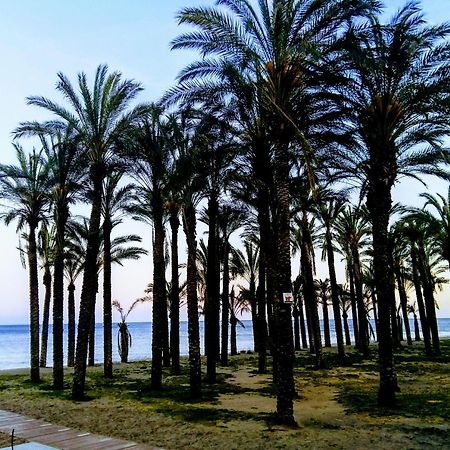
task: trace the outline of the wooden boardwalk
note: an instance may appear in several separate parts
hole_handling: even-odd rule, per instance
[[[156,448],[136,443],[74,430],[63,426],[55,425],[7,411],[0,410],[0,432],[11,434],[13,429],[15,436],[31,441],[46,445],[52,448],[63,450],[120,450],[124,449],[137,450],[156,450]]]

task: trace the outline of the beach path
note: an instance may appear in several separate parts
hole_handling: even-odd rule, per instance
[[[46,445],[48,449],[71,450],[79,449],[102,450],[120,450],[124,449],[135,450],[157,450],[156,448],[145,445],[113,438],[93,434],[86,432],[81,432],[64,426],[51,424],[46,422],[3,410],[0,410],[0,432],[11,434],[14,429],[14,436],[30,441]]]

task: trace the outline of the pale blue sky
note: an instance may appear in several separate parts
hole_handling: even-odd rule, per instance
[[[213,4],[213,1],[177,0],[156,1],[146,0],[82,0],[72,1],[50,0],[0,0],[0,159],[2,163],[14,163],[14,153],[11,146],[11,132],[20,121],[39,119],[43,117],[39,111],[25,104],[25,98],[30,95],[42,95],[55,99],[59,99],[54,89],[57,71],[61,71],[73,79],[74,75],[80,71],[85,71],[90,77],[99,63],[107,63],[111,70],[119,70],[128,78],[133,78],[141,82],[145,89],[140,98],[144,101],[156,100],[168,88],[172,85],[179,70],[193,58],[188,52],[169,52],[169,42],[181,32],[174,18],[177,11],[184,6]],[[21,267],[17,250],[18,240],[13,226],[7,228],[0,224],[0,324],[11,323],[28,323],[28,290],[27,271]],[[124,268],[114,269],[113,296],[126,305],[141,295],[151,276],[151,258],[147,257],[140,261],[126,264]],[[421,4],[431,22],[450,20],[450,2],[440,0],[424,0]],[[147,226],[135,224],[128,231],[140,234],[144,237],[144,244],[148,249],[150,232]],[[395,195],[407,202],[410,196],[424,189],[399,187]],[[143,306],[131,316],[129,320],[150,320],[149,306]],[[450,317],[450,302],[442,298],[440,316]],[[388,2],[390,9],[394,9],[405,2],[394,0]],[[430,186],[431,191],[442,190],[441,185]]]

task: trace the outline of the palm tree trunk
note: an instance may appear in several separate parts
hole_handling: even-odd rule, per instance
[[[167,329],[167,324],[164,319],[165,314],[167,318],[167,310],[165,278],[164,247],[164,240],[165,236],[163,220],[163,205],[159,195],[156,195],[154,189],[154,201],[152,206],[153,222],[155,233],[153,247],[153,308],[152,331],[152,359],[151,384],[153,389],[160,389],[162,385],[162,371],[164,343],[164,329]]]
[[[63,338],[64,334],[63,322],[64,316],[64,268],[65,246],[65,233],[66,225],[69,215],[69,211],[68,207],[65,203],[57,202],[54,217],[56,228],[55,245],[54,268],[53,308],[53,388],[61,391],[64,387],[64,342]]]
[[[349,346],[351,345],[351,340],[348,322],[348,316],[347,312],[344,311],[343,316],[344,329],[345,333],[345,337],[346,345]]]
[[[104,377],[109,379],[113,378],[112,347],[112,303],[111,258],[111,235],[112,225],[109,217],[105,217],[103,224],[103,305],[103,327],[104,367]]]
[[[68,340],[67,363],[68,367],[74,367],[75,351],[75,330],[76,326],[75,321],[75,283],[71,279],[68,286]]]
[[[407,341],[408,346],[412,346],[412,340],[410,326],[408,318],[407,303],[407,296],[402,274],[399,264],[395,264],[395,272],[397,281],[397,285],[399,294],[401,308]]]
[[[299,310],[298,308],[299,314],[300,330],[302,342],[302,348],[306,349],[308,346],[306,334],[306,330],[304,312],[304,304],[303,300],[300,296],[298,300],[299,304]]]
[[[330,327],[329,323],[328,306],[328,300],[326,296],[325,295],[322,299],[322,311],[323,317],[324,331],[324,335],[325,347],[331,347]]]
[[[231,356],[233,356],[237,355],[237,323],[238,323],[237,319],[234,315],[234,313],[232,313],[230,320],[230,352]]]
[[[258,334],[258,373],[262,374],[266,372],[267,368],[268,329],[267,320],[267,299],[266,294],[269,295],[267,283],[267,252],[270,229],[269,214],[269,206],[268,201],[267,188],[260,188],[257,193],[258,211],[258,222],[260,238],[259,264],[258,269],[258,286],[256,294],[257,298]]]
[[[170,313],[170,350],[172,361],[172,371],[174,375],[180,374],[180,320],[179,307],[180,309],[179,294],[178,251],[178,230],[180,222],[178,216],[178,207],[173,207],[170,212],[170,222],[172,239],[171,242],[171,290]]]
[[[380,383],[378,397],[379,404],[385,406],[393,406],[396,402],[395,394],[398,390],[397,378],[394,363],[392,334],[391,329],[391,297],[390,276],[389,272],[390,264],[388,227],[392,200],[387,176],[383,177],[385,170],[380,169],[375,177],[368,193],[367,204],[371,216],[373,239],[373,260],[378,306],[379,325],[378,330],[380,377]]]
[[[52,278],[50,268],[46,266],[43,278],[43,283],[45,287],[44,305],[43,312],[42,327],[41,340],[40,363],[40,367],[42,368],[46,367],[47,363],[47,356],[48,336],[49,320],[50,308],[51,290]]]
[[[39,357],[39,302],[38,279],[37,249],[36,246],[36,225],[29,223],[28,248],[29,285],[30,317],[30,378],[32,382],[40,382]]]
[[[427,317],[424,304],[421,284],[419,274],[418,267],[418,263],[417,250],[413,245],[411,252],[412,269],[413,277],[413,281],[415,289],[416,298],[420,317],[425,353],[428,357],[432,355],[430,331]]]
[[[301,261],[302,271],[304,278],[304,293],[305,305],[309,313],[308,321],[311,331],[310,346],[312,342],[316,358],[316,364],[317,368],[323,368],[324,362],[322,352],[322,344],[320,326],[314,282],[312,261],[310,249],[311,238],[309,232],[309,225],[306,211],[303,211],[302,218],[302,236]]]
[[[357,310],[358,322],[358,349],[365,357],[369,356],[368,327],[366,310],[363,297],[362,275],[359,252],[355,248],[352,255],[353,267],[354,283],[355,289]]]
[[[426,314],[430,331],[433,351],[436,356],[441,354],[438,328],[437,323],[435,303],[430,271],[425,251],[422,244],[418,246],[418,265],[420,276],[421,276],[425,303]]]
[[[221,350],[221,363],[224,367],[228,365],[228,341],[229,335],[228,331],[229,323],[229,309],[230,311],[229,301],[229,244],[227,236],[227,231],[225,226],[224,233],[224,240],[223,244],[224,248],[223,259],[223,278],[222,301],[222,309]],[[255,330],[256,323],[254,322],[254,328]]]
[[[289,185],[289,161],[287,151],[287,145],[283,144],[277,146],[275,152],[275,180],[277,205],[276,224],[276,247],[277,275],[274,300],[276,298],[275,309],[276,331],[275,342],[276,364],[273,369],[277,371],[277,407],[276,414],[279,421],[286,424],[295,424],[293,412],[293,400],[295,393],[293,370],[294,357],[291,306],[283,302],[282,294],[292,292],[291,277],[290,226],[290,211],[289,206],[290,202]]]
[[[415,337],[415,341],[419,341],[421,340],[420,335],[419,325],[416,313],[413,313],[414,317],[414,325]]]
[[[190,380],[190,385],[191,397],[196,398],[201,397],[201,372],[200,343],[198,313],[197,282],[196,251],[197,251],[196,232],[196,227],[195,206],[190,202],[184,205],[183,218],[183,226],[186,237],[188,250],[187,273],[187,298],[188,320],[189,356]]]
[[[337,345],[338,358],[341,362],[345,358],[345,354],[343,334],[339,302],[339,294],[336,276],[334,255],[332,241],[331,231],[327,230],[326,238],[327,252],[327,258],[332,300],[333,313]]]
[[[208,204],[208,244],[206,286],[206,295],[204,312],[205,328],[205,350],[207,362],[207,379],[208,383],[216,383],[216,350],[219,331],[216,325],[216,311],[218,310],[220,289],[217,289],[217,276],[216,272],[217,268],[218,252],[217,225],[218,205],[217,192],[211,192]]]
[[[298,352],[301,348],[300,339],[300,333],[299,314],[300,316],[299,310],[297,304],[294,304],[293,308],[293,312],[294,332],[294,350]]]
[[[88,366],[93,367],[95,364],[95,339],[96,325],[95,304],[94,305],[94,306],[91,317],[89,334],[88,347]]]
[[[73,400],[83,400],[85,391],[86,363],[88,348],[89,331],[91,324],[93,311],[95,314],[95,301],[97,290],[97,259],[99,251],[99,239],[101,212],[102,186],[102,176],[99,174],[94,178],[93,189],[94,196],[91,211],[89,225],[89,230],[81,295],[78,327],[76,353],[72,393]]]
[[[358,320],[357,305],[355,289],[354,274],[352,265],[350,266],[348,271],[349,273],[350,297],[351,303],[352,317],[352,321],[354,338],[355,346],[358,346],[359,340],[359,333]]]

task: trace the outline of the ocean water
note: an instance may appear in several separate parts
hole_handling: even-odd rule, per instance
[[[29,367],[29,325],[0,325],[0,370]],[[129,354],[129,360],[139,360],[151,358],[151,323],[146,322],[129,323],[129,329],[132,336],[132,344]],[[237,326],[237,343],[238,351],[253,350],[253,333],[251,321],[243,321],[245,328]],[[101,364],[103,357],[102,323],[97,323],[96,330],[95,362]],[[183,356],[188,354],[187,322],[180,322],[180,352]],[[450,338],[450,317],[438,320],[439,333],[442,338]],[[113,324],[113,361],[120,361],[117,348],[117,340],[118,326]],[[52,328],[50,325],[49,336],[47,366],[52,366]],[[334,328],[334,322],[330,320],[331,342],[336,343]],[[204,349],[203,334],[203,322],[200,322],[201,349],[203,354]],[[352,326],[352,320],[348,320],[353,343]],[[67,326],[65,332],[65,340],[67,337]],[[413,324],[411,320],[411,328],[413,331]],[[65,350],[67,345],[65,341]]]

